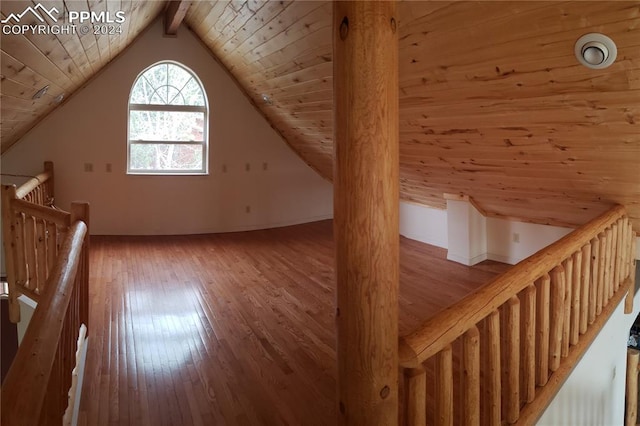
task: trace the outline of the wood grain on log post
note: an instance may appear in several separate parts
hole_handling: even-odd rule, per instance
[[[398,417],[398,347],[399,215],[398,48],[396,2],[350,1],[333,3],[334,149],[334,233],[336,242],[337,304],[338,402],[339,424],[395,424]]]

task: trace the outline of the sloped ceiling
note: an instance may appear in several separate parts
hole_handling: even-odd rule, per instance
[[[97,14],[110,14],[110,20],[114,20],[118,11],[124,13],[125,21],[117,26],[122,32],[110,34],[95,34],[91,31],[81,35],[81,25],[76,25],[75,34],[69,29],[66,34],[35,34],[30,30],[21,35],[3,33],[0,37],[1,56],[0,60],[1,74],[0,81],[1,105],[0,134],[1,148],[3,153],[39,121],[57,106],[56,97],[62,94],[67,97],[84,84],[132,42],[137,36],[164,8],[164,2],[150,1],[72,0],[4,1],[0,2],[0,15],[3,21],[12,15],[17,18],[29,7],[42,6],[37,10],[48,26],[66,27],[68,12],[93,12]],[[10,24],[29,25],[42,24],[33,13],[28,12],[20,17],[18,23],[13,17]],[[33,95],[44,86],[49,86],[46,94],[39,99],[32,99]],[[53,19],[46,15],[42,8],[52,12]],[[94,108],[99,109],[98,101]]]
[[[640,47],[640,3],[620,1],[566,2],[446,2],[406,1],[399,4],[400,38],[400,120],[401,198],[436,207],[445,207],[444,193],[467,193],[490,215],[550,224],[573,225],[584,223],[615,203],[625,204],[640,231]],[[328,180],[332,174],[332,87],[331,2],[238,0],[193,2],[184,20],[232,74],[261,111],[300,156]],[[20,40],[2,35],[2,151],[52,108],[56,93],[71,93],[125,46],[165,5],[160,2],[101,1],[89,1],[88,7],[108,10],[119,7],[132,12],[126,39],[34,36]],[[574,41],[587,32],[602,32],[613,38],[618,46],[618,61],[606,70],[591,70],[579,65],[573,55]],[[32,92],[46,83],[52,87],[47,106],[30,100]],[[24,10],[24,2],[2,2],[2,19],[16,9]],[[43,6],[63,6],[63,2],[48,1]]]

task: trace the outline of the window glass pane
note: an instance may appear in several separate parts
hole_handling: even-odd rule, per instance
[[[130,170],[135,171],[168,171],[172,170],[181,171],[189,171],[187,170],[199,171],[203,170],[203,145],[199,144],[140,144],[132,143],[130,149]]]
[[[182,94],[185,100],[185,105],[204,106],[205,104],[204,94],[201,87],[195,79],[190,79],[182,90]]]
[[[144,111],[130,110],[129,127],[129,139],[132,141],[140,140],[163,141],[204,141],[204,113],[198,112],[158,111]]]
[[[167,77],[168,79],[167,70],[167,64],[159,64],[146,71],[140,78],[146,79],[149,85],[154,89],[156,96],[150,99],[151,103],[156,104],[167,104],[166,90],[160,90],[160,88],[167,85]]]
[[[176,87],[172,86],[168,86],[167,92],[168,94],[169,104],[174,105],[185,105],[184,98],[181,93]]]
[[[139,78],[133,88],[131,93],[131,97],[130,102],[136,104],[149,104],[151,96],[154,90],[148,83],[146,79],[142,78]]]
[[[168,84],[175,87],[179,92],[191,78],[191,74],[181,67],[175,64],[168,64]]]
[[[192,76],[189,72],[176,64],[164,63],[155,66],[144,72],[137,82],[132,91],[131,102],[139,104],[184,105],[205,106],[204,94],[200,85]]]

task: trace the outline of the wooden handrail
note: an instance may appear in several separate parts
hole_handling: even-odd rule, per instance
[[[35,189],[40,185],[44,184],[47,180],[53,179],[53,163],[48,161],[44,163],[45,171],[41,173],[30,179],[19,187],[17,191],[16,195],[18,199],[22,199],[28,194]]]
[[[71,223],[71,214],[65,211],[51,208],[32,203],[20,199],[16,199],[11,202],[11,206],[13,210],[23,213],[27,215],[36,217],[63,227],[69,227]]]
[[[508,301],[512,297],[558,265],[562,260],[567,259],[589,242],[592,238],[611,224],[625,215],[625,210],[623,206],[618,205],[589,223],[567,235],[556,242],[519,263],[473,294],[429,319],[417,330],[400,338],[399,349],[400,366],[407,368],[416,368],[427,359],[436,354],[479,322]]]
[[[18,188],[14,185],[2,185],[2,215],[3,243],[5,248],[7,281],[9,286],[9,312],[10,320],[15,323],[20,322],[20,313],[18,298],[21,294],[27,295],[34,300],[38,301],[55,262],[62,234],[67,231],[72,222],[70,213],[50,207],[53,203],[54,189],[53,163],[47,160],[44,164],[44,171]]]
[[[70,213],[50,207],[53,203],[53,163],[45,161],[45,171],[19,187],[5,184],[2,188],[2,221],[9,291],[10,320],[15,323],[20,321],[19,295],[24,294],[39,303],[3,385],[2,394],[2,422],[8,424],[62,424],[66,412],[67,420],[73,410],[73,374],[77,354],[85,339],[80,324],[88,325],[88,295],[89,205],[85,203],[72,203]]]
[[[2,389],[2,422],[10,425],[34,425],[40,422],[41,411],[49,386],[49,380],[57,353],[64,321],[71,298],[81,257],[87,226],[82,221],[77,221],[71,226],[60,251],[57,262],[47,282],[44,292],[32,318],[14,361],[5,379]]]
[[[401,417],[409,425],[423,425],[431,420],[438,425],[463,424],[534,424],[624,297],[633,291],[635,234],[623,207],[617,206],[606,213],[523,261],[478,291],[426,321],[420,329],[399,340],[400,363],[404,379]],[[425,391],[435,404],[433,419],[427,420],[424,413],[425,373],[435,378],[435,389]],[[461,380],[456,380],[450,364],[452,347],[456,352]],[[452,407],[451,395],[457,393],[460,407]],[[629,295],[626,308],[630,311],[632,299]]]

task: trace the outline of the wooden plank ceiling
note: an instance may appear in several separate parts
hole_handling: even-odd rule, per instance
[[[569,225],[582,224],[617,202],[626,205],[640,231],[640,134],[636,123],[640,121],[640,3],[623,1],[563,2],[431,2],[409,1],[400,3],[400,52],[401,198],[439,208],[446,206],[442,193],[466,193],[491,215],[541,223]],[[234,76],[256,105],[299,155],[325,178],[332,178],[332,93],[331,2],[234,0],[193,2],[184,20]],[[115,2],[133,13],[126,39],[36,38],[16,40],[2,35],[2,151],[52,108],[54,95],[71,92],[123,48],[164,6],[161,2]],[[590,70],[578,64],[573,55],[574,41],[587,32],[602,32],[617,41],[618,60],[606,70]],[[46,83],[52,87],[46,105],[31,101],[31,94]],[[89,1],[90,8],[111,8],[111,1]],[[17,7],[3,1],[1,8],[3,18]],[[62,5],[62,0],[42,2],[45,6]]]
[[[124,12],[125,19],[121,34],[105,35],[94,35],[92,31],[81,35],[78,24],[76,34],[34,34],[30,30],[21,35],[9,34],[0,36],[1,57],[0,61],[1,71],[0,83],[1,103],[0,138],[3,153],[14,143],[57,106],[56,97],[62,94],[67,97],[84,84],[134,40],[137,36],[164,8],[164,2],[146,1],[79,0],[4,1],[0,2],[0,15],[3,21],[12,14],[21,14],[29,6],[34,7],[39,4],[48,10],[56,9],[53,14],[58,23],[63,23],[69,11],[80,12],[110,13],[113,20],[117,11]],[[28,13],[20,19],[19,25],[37,25],[42,23],[32,14]],[[32,99],[33,95],[44,86],[49,86],[46,94],[39,99]],[[53,20],[41,13],[47,24],[56,24]]]

